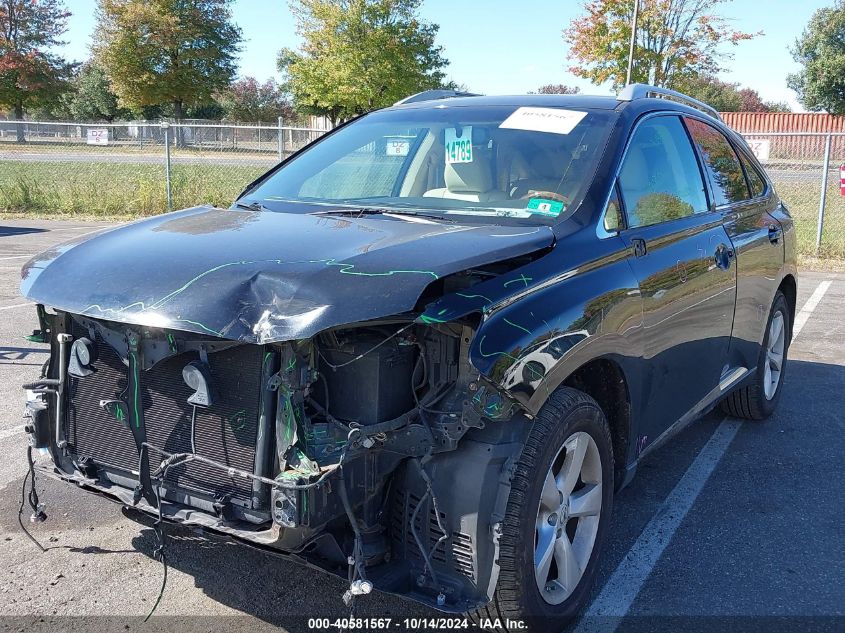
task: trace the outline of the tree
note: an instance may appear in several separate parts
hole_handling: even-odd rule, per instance
[[[231,20],[230,0],[99,0],[98,11],[99,27],[95,34],[94,47],[95,57],[105,70],[121,105],[138,111],[151,106],[172,104],[174,119],[183,119],[186,106],[210,103],[214,93],[226,87],[235,75],[237,67],[236,55],[240,49],[241,31]]]
[[[298,50],[284,49],[279,54],[278,65],[285,78],[284,89],[291,94],[296,108],[303,113],[327,116],[333,124],[372,109],[385,106],[416,92],[443,86],[445,78],[443,70],[448,64],[435,40],[439,27],[421,21],[417,15],[421,0],[292,0],[291,7],[297,19],[299,34],[304,41]]]
[[[788,104],[768,102],[763,100],[757,91],[751,88],[740,88],[740,84],[722,81],[715,77],[702,75],[685,80],[679,88],[687,95],[704,102],[721,112],[743,111],[748,112],[757,112],[790,111]]]
[[[727,20],[715,13],[716,6],[728,0],[640,0],[640,5],[632,81],[674,88],[684,81],[701,74],[712,75],[720,70],[720,61],[731,58],[730,54],[724,51],[724,44],[736,45],[761,33],[745,33],[731,28]],[[569,58],[577,62],[569,70],[574,74],[598,84],[610,81],[617,90],[625,85],[634,0],[589,0],[585,8],[587,14],[575,20],[564,32],[564,39],[569,45]]]
[[[127,118],[131,112],[119,105],[117,95],[112,91],[110,83],[103,68],[94,62],[90,61],[82,65],[79,72],[72,81],[72,90],[63,96],[66,110],[74,120],[87,121],[103,120],[111,122],[118,118]]]
[[[44,103],[58,96],[66,88],[66,80],[74,66],[49,49],[61,44],[60,37],[65,33],[67,20],[70,15],[60,0],[0,0],[0,106],[9,107],[15,120],[21,120],[26,110]],[[17,141],[24,142],[23,129],[19,125]]]
[[[801,70],[788,76],[787,85],[797,93],[799,102],[807,109],[813,111],[824,111],[836,115],[845,114],[845,4],[841,0],[833,7],[822,8],[816,11],[792,50],[793,59],[801,65]]]
[[[580,93],[580,88],[576,86],[570,86],[563,84],[548,84],[538,88],[537,93],[538,94],[576,95]]]
[[[277,122],[279,117],[290,119],[293,113],[292,107],[287,100],[286,95],[272,78],[261,84],[253,77],[245,77],[234,82],[227,88],[218,94],[216,98],[224,110],[226,119],[237,121],[256,122]]]

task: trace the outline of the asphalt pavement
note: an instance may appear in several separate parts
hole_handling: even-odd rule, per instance
[[[578,630],[676,630],[845,631],[845,493],[842,461],[845,450],[845,274],[804,272],[799,278],[798,301],[803,326],[792,344],[779,410],[765,423],[741,422],[712,413],[648,456],[631,485],[617,495],[609,538],[591,605]],[[341,618],[350,615],[341,598],[345,582],[245,546],[207,537],[183,528],[170,527],[168,583],[153,621],[145,625],[140,621],[158,597],[163,567],[152,557],[156,542],[150,521],[75,488],[40,478],[38,488],[49,518],[31,530],[49,551],[42,553],[19,531],[17,514],[24,474],[26,437],[21,427],[22,383],[37,376],[47,350],[22,338],[37,326],[34,309],[18,295],[19,268],[31,255],[105,225],[78,222],[0,220],[0,461],[0,630],[263,630],[278,627],[293,631],[310,631],[306,617]],[[438,613],[393,597],[374,594],[359,600],[358,616],[437,617]]]

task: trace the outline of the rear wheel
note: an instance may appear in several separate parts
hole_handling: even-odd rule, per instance
[[[515,471],[500,541],[500,573],[494,599],[484,608],[473,614],[475,618],[498,620],[504,625],[507,620],[524,622],[533,631],[559,631],[575,617],[587,598],[596,572],[597,562],[609,520],[613,491],[613,453],[608,424],[598,404],[589,395],[564,386],[554,392],[535,420]]]
[[[785,371],[791,331],[790,312],[787,301],[782,293],[778,292],[775,297],[769,317],[765,334],[753,380],[747,385],[729,394],[722,402],[722,410],[731,416],[753,420],[762,420],[769,417],[774,411],[779,400]]]

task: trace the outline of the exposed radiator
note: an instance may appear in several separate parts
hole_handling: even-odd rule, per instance
[[[197,454],[248,472],[253,472],[260,409],[262,348],[254,345],[243,345],[207,355],[217,399],[210,408],[196,410],[195,441]],[[68,437],[71,449],[79,458],[86,457],[98,464],[128,472],[138,470],[138,456],[131,430],[100,407],[100,400],[125,399],[127,386],[127,368],[113,348],[98,338],[99,358],[94,365],[97,371],[86,378],[72,378],[70,382],[68,418]],[[147,371],[141,371],[141,400],[149,443],[172,453],[191,452],[191,425],[192,407],[186,401],[193,392],[183,381],[181,368],[199,356],[194,352],[186,352],[162,361]],[[178,488],[220,498],[225,497],[241,501],[240,505],[248,505],[252,489],[252,481],[242,478],[230,478],[224,470],[196,462],[191,462],[168,469],[167,482]],[[150,451],[150,469],[155,469],[162,457]],[[74,336],[87,335],[83,330]]]

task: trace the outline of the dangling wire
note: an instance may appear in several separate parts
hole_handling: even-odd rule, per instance
[[[27,501],[27,499],[35,517],[44,510],[41,510],[35,484],[35,479],[34,462],[32,456],[32,446],[27,446],[27,453],[28,469],[23,481],[21,491],[21,500],[18,515],[18,522],[25,535],[39,548],[41,552],[47,552],[46,548],[34,537],[26,527],[22,519],[24,506]],[[32,483],[28,496],[26,490],[28,480]]]
[[[157,519],[154,523],[153,527],[157,542],[157,546],[153,551],[154,558],[161,560],[163,568],[163,575],[162,582],[158,596],[150,611],[144,619],[146,623],[155,612],[161,601],[166,588],[168,576],[168,567],[165,550],[165,532],[163,528],[163,523],[161,493],[161,486],[167,471],[171,464],[166,464],[163,469],[154,489],[157,502]]]

